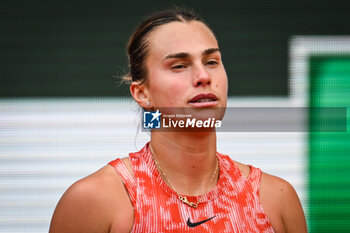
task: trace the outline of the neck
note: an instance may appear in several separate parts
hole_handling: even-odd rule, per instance
[[[151,144],[157,159],[162,170],[167,177],[162,179],[179,194],[190,195],[197,196],[206,193],[215,186],[218,175],[218,171],[215,175],[212,183],[210,183],[217,165],[216,152],[216,131],[210,132],[152,132],[151,137]],[[168,179],[171,183],[170,185],[167,179]]]

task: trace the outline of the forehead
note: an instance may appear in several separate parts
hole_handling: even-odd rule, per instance
[[[191,54],[200,54],[205,50],[209,48],[218,48],[218,44],[216,39],[214,35],[210,29],[203,23],[198,21],[192,21],[188,22],[174,22],[163,25],[155,29],[150,35],[148,39],[149,47],[149,56],[164,57],[168,54],[172,53],[176,53],[183,52]]]

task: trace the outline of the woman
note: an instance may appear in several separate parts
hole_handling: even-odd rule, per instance
[[[307,232],[305,218],[297,194],[289,183],[277,177],[262,173],[259,169],[233,161],[229,157],[216,152],[216,137],[215,128],[204,131],[151,131],[151,140],[140,152],[130,153],[130,157],[116,160],[95,173],[73,184],[65,193],[57,206],[51,222],[50,232],[113,232],[298,232]],[[134,99],[143,109],[152,110],[162,107],[187,107],[198,111],[225,108],[227,100],[227,79],[218,44],[214,34],[204,22],[193,14],[177,9],[155,14],[144,21],[137,29],[130,39],[128,46],[130,65],[131,93]]]

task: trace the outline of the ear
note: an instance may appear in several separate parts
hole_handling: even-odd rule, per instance
[[[130,90],[131,94],[134,99],[141,107],[145,109],[150,107],[150,106],[146,104],[149,103],[149,90],[146,86],[146,85],[133,81],[130,86]]]

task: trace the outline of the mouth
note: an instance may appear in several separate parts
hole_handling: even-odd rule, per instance
[[[209,93],[207,94],[199,94],[192,98],[189,102],[191,104],[201,104],[205,103],[212,104],[217,102],[218,100],[217,96],[213,94]]]

